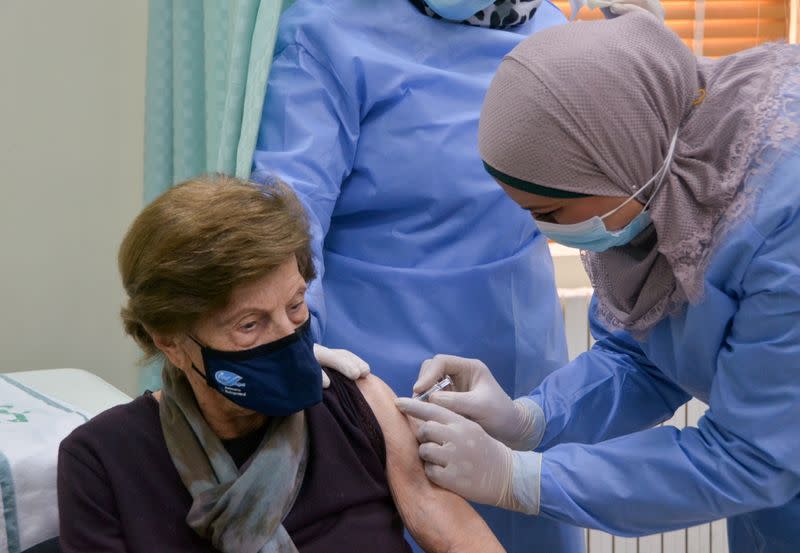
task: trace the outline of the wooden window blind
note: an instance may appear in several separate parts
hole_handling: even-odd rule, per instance
[[[730,54],[766,42],[790,38],[794,33],[790,32],[791,4],[793,0],[661,0],[666,16],[666,24],[676,32],[697,55],[716,57]],[[588,10],[585,6],[579,13],[578,19],[601,19],[603,16],[600,10]],[[568,16],[570,15],[569,1],[555,0],[555,4]]]

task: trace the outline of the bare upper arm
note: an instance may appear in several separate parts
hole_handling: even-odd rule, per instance
[[[424,478],[424,470],[421,461],[418,456],[418,444],[409,420],[396,407],[394,403],[396,395],[386,383],[376,376],[371,374],[356,381],[358,387],[364,396],[376,417],[383,433],[387,451],[387,471],[390,465],[402,467],[411,474],[417,472]]]
[[[387,476],[396,505],[409,531],[422,548],[430,552],[488,552],[503,551],[502,547],[484,521],[465,500],[453,493],[436,486],[428,480],[418,453],[419,446],[409,420],[395,406],[396,395],[382,380],[372,374],[355,381],[374,413],[383,433],[387,455]]]

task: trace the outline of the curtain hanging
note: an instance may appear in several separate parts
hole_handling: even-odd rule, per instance
[[[280,15],[294,0],[150,0],[148,20],[144,169],[144,202],[148,203],[176,183],[203,173],[218,172],[249,178]],[[160,388],[160,364],[143,369],[139,387]]]

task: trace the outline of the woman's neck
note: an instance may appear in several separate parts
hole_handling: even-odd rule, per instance
[[[238,438],[256,431],[266,423],[267,417],[259,413],[243,409],[233,404],[209,388],[209,392],[218,397],[207,397],[211,394],[200,394],[196,396],[202,414],[212,430],[221,440],[228,440]]]
[[[222,440],[228,440],[238,438],[254,432],[265,425],[269,417],[262,414],[241,408],[226,399],[212,389],[193,386],[197,403],[205,420],[214,433]],[[161,391],[153,393],[154,398],[159,402],[161,397]]]
[[[263,427],[267,420],[266,416],[259,414],[242,415],[234,417],[215,419],[210,417],[204,412],[204,417],[214,433],[222,440],[229,440],[245,436]]]

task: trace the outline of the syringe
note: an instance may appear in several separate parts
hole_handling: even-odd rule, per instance
[[[444,389],[454,384],[449,376],[445,375],[445,377],[440,381],[424,392],[412,398],[421,401],[428,401],[430,395],[434,393]]]

